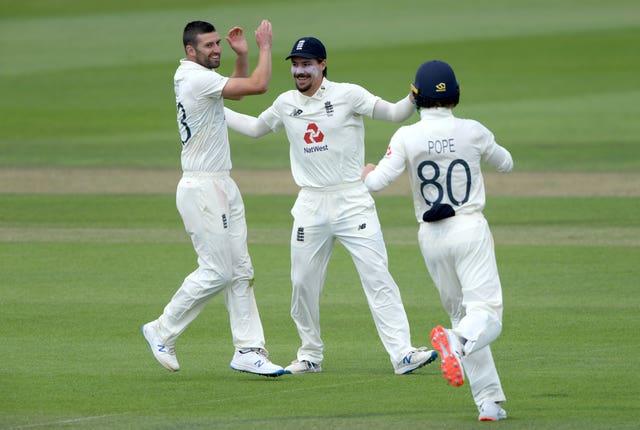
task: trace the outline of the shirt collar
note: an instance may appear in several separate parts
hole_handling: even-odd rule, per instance
[[[207,68],[196,62],[188,59],[187,58],[183,58],[179,60],[181,65],[186,65],[190,67],[211,71],[212,69]]]
[[[441,119],[453,117],[452,109],[448,108],[440,107],[434,108],[422,108],[420,111],[420,115],[421,119]]]
[[[320,86],[316,92],[311,96],[307,96],[296,90],[296,91],[301,98],[305,99],[315,99],[319,100],[323,99],[326,92],[331,86],[332,82],[325,78],[323,78],[323,80]]]

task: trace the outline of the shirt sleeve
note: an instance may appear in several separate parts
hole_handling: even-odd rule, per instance
[[[500,173],[507,173],[512,171],[514,163],[511,155],[509,151],[497,143],[493,134],[489,130],[482,126],[480,126],[483,134],[483,143],[482,160],[492,166]]]
[[[365,179],[365,186],[371,191],[379,191],[383,189],[400,176],[404,171],[406,167],[406,159],[402,135],[402,127],[392,137],[390,143],[384,156],[377,165],[376,169],[369,173]]]
[[[221,75],[214,71],[199,71],[195,79],[191,83],[193,91],[196,95],[201,97],[218,98],[222,98],[222,92],[229,78]]]
[[[402,122],[410,118],[415,111],[415,105],[410,101],[410,97],[407,96],[393,104],[382,99],[377,100],[374,107],[373,116],[372,114],[373,119],[379,119],[394,122]]]
[[[364,88],[355,84],[344,84],[349,86],[349,96],[348,98],[351,102],[352,108],[355,113],[369,117],[373,117],[374,110],[376,103],[381,98],[372,94]]]
[[[486,161],[490,165],[494,167],[498,172],[503,173],[507,173],[512,171],[514,165],[512,157],[508,150],[501,146],[496,144],[490,152],[486,153],[482,160]]]
[[[259,118],[239,113],[225,107],[225,116],[228,127],[235,131],[252,138],[257,138],[267,134],[272,131],[267,124]]]
[[[280,97],[278,97],[271,106],[261,113],[258,118],[269,127],[271,131],[275,132],[281,130],[283,127],[283,122],[281,118],[280,111],[278,107],[280,104]]]

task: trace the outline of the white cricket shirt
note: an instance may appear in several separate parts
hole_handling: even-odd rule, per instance
[[[261,113],[259,117],[274,131],[278,131],[284,126],[290,145],[290,157],[292,176],[299,187],[325,187],[360,181],[361,172],[364,165],[364,132],[363,115],[372,117],[375,104],[379,98],[358,85],[347,83],[334,83],[325,78],[317,92],[311,97],[305,96],[297,90],[290,90],[280,95],[268,109]]]
[[[229,79],[214,71],[189,60],[182,59],[174,77],[174,88],[176,99],[178,126],[182,143],[181,161],[183,172],[217,172],[231,169],[231,161],[227,127],[224,115],[224,106],[221,92]]]
[[[480,161],[485,161],[500,172],[510,172],[513,166],[512,157],[506,149],[497,144],[492,133],[480,123],[474,120],[455,118],[451,109],[443,108],[421,109],[421,120],[417,123],[399,128],[392,137],[387,152],[378,165],[366,178],[365,185],[372,191],[381,190],[407,169],[414,201],[415,214],[418,221],[423,222],[422,216],[434,202],[450,204],[458,215],[483,211],[485,204],[485,191]]]

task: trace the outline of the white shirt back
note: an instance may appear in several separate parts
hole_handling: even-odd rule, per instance
[[[174,88],[176,99],[178,126],[182,143],[181,163],[183,171],[200,172],[217,172],[231,169],[231,161],[227,127],[224,115],[224,107],[222,95],[222,91],[227,82],[228,78],[222,76],[216,72],[191,61],[182,59],[174,77]]]
[[[319,90],[310,98],[295,90],[287,91],[279,96],[272,105],[259,116],[274,132],[284,127],[290,144],[290,157],[292,176],[299,187],[324,187],[360,181],[360,176],[364,163],[364,140],[365,132],[362,115],[372,117],[375,104],[378,98],[360,86],[348,83],[334,83],[325,78]]]
[[[414,124],[402,127],[393,135],[387,152],[374,171],[367,176],[365,184],[372,190],[378,190],[387,185],[407,169],[414,201],[415,214],[418,221],[423,223],[422,216],[435,203],[450,204],[458,215],[483,211],[485,204],[485,191],[480,161],[485,161],[501,172],[507,172],[512,169],[513,163],[511,156],[507,150],[497,144],[492,133],[480,123],[474,120],[456,118],[450,109],[445,108],[421,109],[421,120]]]

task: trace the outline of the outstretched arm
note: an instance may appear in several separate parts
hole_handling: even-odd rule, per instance
[[[372,118],[385,120],[395,122],[402,122],[408,119],[415,111],[415,107],[411,100],[410,96],[406,96],[394,104],[388,102],[380,98],[375,104]]]
[[[234,78],[241,77],[249,77],[248,49],[248,45],[242,28],[237,26],[228,31],[226,39],[232,49],[236,54],[236,60],[233,74],[230,76]]]
[[[383,158],[378,165],[372,164],[367,164],[363,170],[361,177],[368,190],[373,192],[381,190],[385,188],[404,172],[404,164],[397,166],[392,165],[398,163],[391,162],[387,162],[388,160]]]
[[[251,75],[247,77],[230,77],[227,82],[222,92],[223,98],[234,99],[239,99],[247,95],[261,94],[267,91],[271,76],[272,70],[271,50],[272,44],[272,28],[271,23],[267,20],[263,20],[256,31],[256,42],[259,48],[258,61],[256,67]],[[236,39],[237,35],[229,37],[238,42],[235,47],[242,52],[241,43]],[[238,63],[236,63],[236,69],[233,74],[242,73],[238,68]],[[242,69],[242,64],[239,69]]]
[[[396,179],[404,172],[406,167],[403,140],[401,136],[402,127],[392,137],[389,145],[385,154],[377,165],[369,163],[364,168],[361,174],[361,178],[369,191],[379,191],[385,188]]]
[[[225,117],[229,128],[246,136],[257,138],[263,136],[272,131],[266,123],[259,118],[239,113],[225,107]]]

